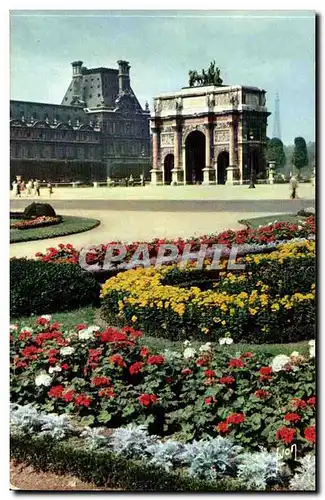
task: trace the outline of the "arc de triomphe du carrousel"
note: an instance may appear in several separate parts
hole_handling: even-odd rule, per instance
[[[266,91],[256,87],[237,85],[223,85],[219,69],[215,67],[215,63],[211,63],[209,69],[200,75],[195,71],[189,71],[189,87],[185,87],[177,92],[160,94],[154,98],[154,111],[150,119],[152,135],[153,165],[151,172],[151,184],[242,184],[248,182],[253,172],[254,179],[264,179],[266,174],[266,140],[267,118],[270,114],[266,107]]]

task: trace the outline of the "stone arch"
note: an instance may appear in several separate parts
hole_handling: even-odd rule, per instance
[[[205,155],[205,150],[206,136],[204,131],[198,130],[193,130],[186,136],[185,147],[185,169],[186,183],[192,184],[201,183],[203,180],[203,170],[205,167],[206,160]]]
[[[189,135],[193,132],[197,131],[202,132],[206,137],[206,131],[203,125],[191,125],[183,128],[182,141],[182,145],[185,146],[186,141]]]
[[[220,151],[217,158],[217,184],[224,184],[226,183],[227,173],[227,168],[229,165],[229,152],[225,149],[221,151]]]

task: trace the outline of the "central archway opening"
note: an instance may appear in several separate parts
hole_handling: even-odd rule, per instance
[[[172,170],[174,167],[174,155],[172,154],[167,154],[164,160],[164,184],[166,184],[170,185],[172,181]]]
[[[186,183],[192,184],[201,183],[203,180],[203,168],[205,168],[205,136],[203,132],[197,131],[192,131],[188,136],[185,142],[186,156]]]
[[[229,165],[229,154],[227,151],[223,151],[219,153],[217,160],[217,184],[224,184],[226,183],[227,175],[227,168]]]

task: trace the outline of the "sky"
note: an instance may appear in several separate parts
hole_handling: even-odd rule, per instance
[[[188,70],[193,69],[200,70],[209,66],[210,61],[215,60],[225,84],[257,86],[267,91],[267,107],[272,114],[268,120],[268,137],[273,136],[273,121],[276,93],[279,93],[282,140],[285,144],[291,144],[296,136],[303,136],[307,142],[315,140],[315,19],[312,11],[84,11],[11,11],[10,30],[10,83],[12,99],[60,104],[71,79],[72,72],[71,61],[82,60],[88,68],[103,66],[117,69],[116,60],[127,59],[131,66],[131,85],[143,107],[147,100],[151,110],[153,98],[157,93],[176,91],[188,84]]]

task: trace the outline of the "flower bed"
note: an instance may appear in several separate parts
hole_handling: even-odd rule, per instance
[[[40,216],[29,220],[25,220],[13,223],[10,227],[12,229],[26,230],[29,229],[47,227],[45,226],[50,226],[58,224],[62,222],[62,217],[60,216],[52,217],[44,216]]]
[[[112,328],[103,330],[95,326],[79,325],[72,331],[64,332],[60,324],[50,323],[50,317],[40,317],[34,329],[23,328],[19,331],[12,325],[10,352],[11,356],[11,402],[23,405],[32,403],[38,410],[52,413],[73,415],[81,425],[103,425],[114,428],[129,424],[145,425],[151,434],[172,438],[184,442],[218,436],[227,437],[251,451],[258,451],[261,445],[271,452],[282,445],[296,444],[300,457],[312,450],[315,443],[315,347],[311,345],[308,359],[295,352],[290,356],[280,355],[274,357],[265,353],[239,352],[232,356],[227,350],[215,351],[207,343],[196,352],[187,341],[183,355],[171,352],[154,353],[138,342],[142,333],[129,327],[119,331]]]
[[[102,286],[102,316],[112,324],[121,325],[135,325],[154,336],[162,335],[173,340],[188,338],[208,338],[214,340],[229,333],[235,341],[253,342],[258,343],[299,341],[313,336],[315,328],[315,243],[311,242],[284,244],[279,250],[267,255],[247,256],[240,261],[246,265],[245,271],[240,271],[237,276],[232,273],[205,270],[196,272],[192,267],[181,271],[177,266],[166,266],[158,270],[151,268],[129,270],[110,279]],[[201,287],[205,280],[205,287]]]
[[[303,239],[314,237],[315,233],[315,217],[313,216],[301,222],[301,225],[291,224],[280,222],[257,229],[244,229],[236,231],[232,230],[226,231],[216,235],[207,235],[185,239],[180,238],[176,240],[164,239],[155,239],[148,243],[149,251],[149,258],[154,262],[158,254],[160,246],[166,244],[172,244],[177,246],[179,255],[182,253],[186,244],[191,244],[191,251],[194,252],[200,250],[200,245],[204,244],[208,245],[208,249],[216,244],[225,245],[224,253],[227,255],[226,248],[231,248],[232,245],[239,245],[238,253],[244,255],[248,253],[267,251],[272,251],[279,242],[295,239]],[[65,245],[61,244],[56,248],[49,248],[45,254],[38,252],[35,255],[37,259],[49,262],[63,262],[78,263],[80,252],[84,252],[83,248],[79,253],[72,245]],[[87,264],[92,265],[98,264],[100,268],[103,267],[106,251],[109,245],[121,244],[121,242],[109,242],[111,243],[95,246],[86,250],[86,260]],[[126,261],[129,261],[135,251],[142,242],[135,242],[126,245]]]
[[[284,462],[279,454],[263,451],[252,453],[248,452],[242,447],[234,444],[231,439],[220,436],[187,444],[172,440],[163,441],[154,436],[150,436],[144,426],[136,426],[132,425],[107,432],[106,428],[86,429],[78,427],[66,416],[47,415],[27,406],[19,406],[11,410],[11,454],[15,459],[45,470],[71,472],[82,478],[100,485],[116,486],[124,491],[212,491],[269,490],[277,486],[288,489],[315,490],[315,454],[309,453],[299,460],[302,466],[294,476],[285,469]]]

